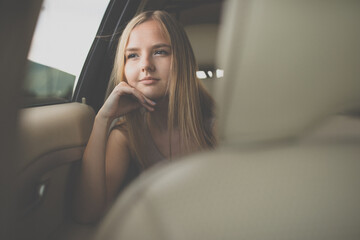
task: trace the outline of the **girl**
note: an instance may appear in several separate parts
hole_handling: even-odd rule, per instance
[[[113,84],[113,90],[96,116],[92,132],[83,157],[81,173],[76,202],[77,220],[88,222],[98,219],[107,207],[114,199],[122,186],[126,185],[127,181],[149,167],[164,159],[170,160],[197,151],[215,148],[216,140],[213,132],[214,102],[201,83],[196,77],[196,64],[193,52],[184,30],[168,13],[161,11],[151,11],[142,13],[130,21],[123,32],[118,45],[111,80]],[[108,133],[111,123],[120,117],[120,119]]]

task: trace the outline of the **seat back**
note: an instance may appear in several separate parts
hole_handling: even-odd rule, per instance
[[[359,9],[360,3],[356,1],[346,2],[334,0],[325,2],[319,1],[284,1],[280,0],[264,1],[230,1],[231,6],[224,15],[225,27],[220,34],[222,38],[218,47],[220,64],[224,66],[225,77],[223,86],[219,86],[219,100],[220,134],[227,143],[245,143],[287,138],[297,136],[330,115],[351,109],[360,109],[360,70],[359,66],[360,58],[360,32],[357,26],[360,19]]]

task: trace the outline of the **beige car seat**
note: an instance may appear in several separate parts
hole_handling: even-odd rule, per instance
[[[172,163],[156,167],[145,173],[121,195],[103,222],[97,234],[98,240],[121,239],[208,239],[327,239],[360,239],[360,120],[354,112],[360,109],[360,1],[328,0],[298,1],[262,0],[245,1],[232,0],[227,3],[218,47],[220,60],[225,72],[224,80],[220,82],[218,100],[219,109],[221,146],[212,152],[198,154]]]

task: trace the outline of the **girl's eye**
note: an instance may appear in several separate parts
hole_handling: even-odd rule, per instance
[[[137,54],[133,53],[127,55],[127,59],[129,59],[137,57]]]
[[[167,51],[163,50],[156,50],[155,53],[155,55],[166,55],[169,53]]]

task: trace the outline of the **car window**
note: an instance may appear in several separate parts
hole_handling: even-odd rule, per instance
[[[74,87],[81,72],[82,67],[84,63],[109,1],[110,0],[44,0],[36,28],[34,34],[28,58],[28,64],[27,73],[23,87],[24,101],[24,106],[32,106],[50,104],[69,101],[71,99]]]
[[[222,78],[224,74],[224,71],[222,69],[210,70],[201,70],[200,68],[200,70],[196,72],[196,74],[199,79],[216,78]]]

